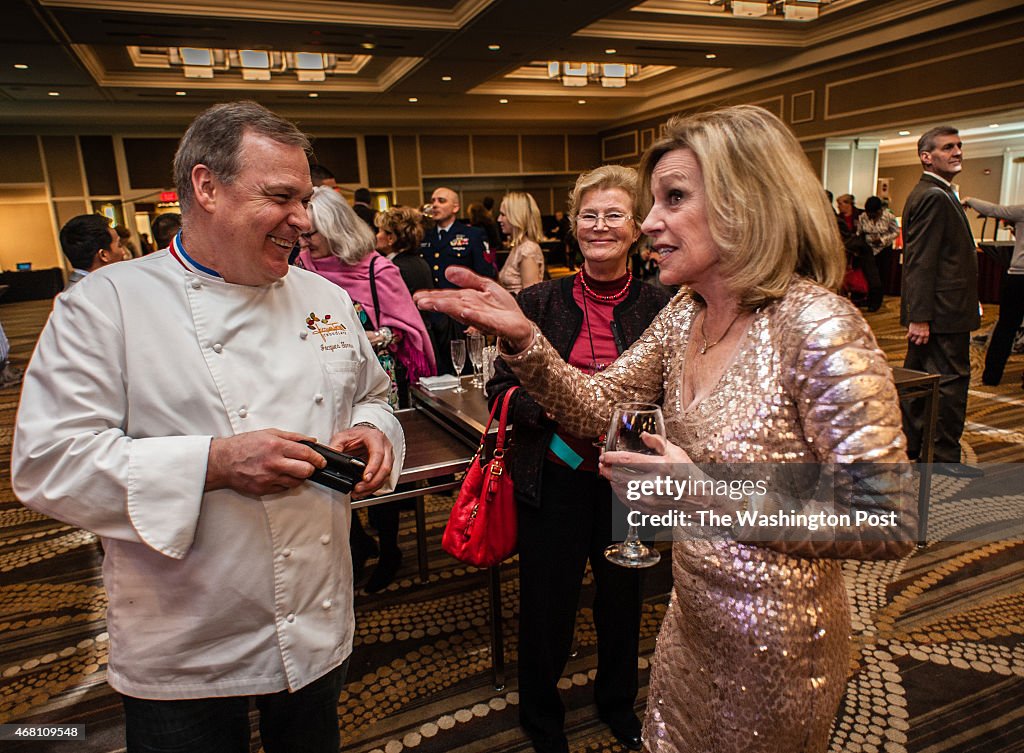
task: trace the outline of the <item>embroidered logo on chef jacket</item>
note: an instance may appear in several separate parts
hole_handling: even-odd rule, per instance
[[[354,346],[349,342],[347,328],[340,322],[331,321],[332,314],[324,314],[322,318],[311,311],[305,322],[308,329],[320,335],[323,341],[320,346],[321,351],[334,351],[340,349],[350,349]]]

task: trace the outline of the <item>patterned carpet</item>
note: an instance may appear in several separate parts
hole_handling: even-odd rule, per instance
[[[933,486],[930,544],[902,562],[844,564],[855,628],[848,687],[836,722],[831,749],[834,753],[1005,753],[1024,750],[1024,526],[1018,512],[1020,499],[998,492],[998,469],[974,484],[938,476]],[[357,637],[348,683],[340,704],[344,750],[362,753],[517,752],[531,749],[517,725],[514,672],[517,587],[514,561],[504,567],[503,593],[509,686],[496,692],[491,684],[485,573],[460,565],[439,551],[439,540],[451,498],[428,497],[429,581],[421,585],[415,577],[415,545],[412,516],[404,520],[401,544],[406,556],[399,580],[381,595],[357,597]],[[87,739],[79,743],[5,742],[3,750],[108,752],[124,749],[119,702],[104,682],[107,653],[99,547],[92,535],[26,510],[12,497],[8,466],[18,387],[0,390],[0,722],[86,723]],[[964,445],[969,462],[1024,463],[1024,398],[1019,379],[1024,357],[1014,356],[1002,387],[972,386]],[[589,603],[589,589],[585,589],[577,630],[578,649],[561,681],[567,708],[567,731],[574,751],[621,751],[597,717],[591,701],[596,647]],[[0,319],[12,342],[12,362],[24,366],[49,310],[49,302],[0,305]],[[643,629],[641,710],[645,699],[648,663],[667,600],[668,572],[666,559],[647,576]],[[888,299],[883,310],[869,318],[893,365],[902,362],[904,339],[896,320],[898,299]],[[988,307],[985,323],[994,321],[995,307]]]

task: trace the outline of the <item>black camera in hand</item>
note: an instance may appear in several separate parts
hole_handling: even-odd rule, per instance
[[[366,463],[359,458],[339,452],[329,447],[310,441],[303,440],[299,443],[312,449],[325,458],[327,465],[322,469],[315,470],[308,480],[312,481],[345,494],[350,493],[352,489],[362,478]]]

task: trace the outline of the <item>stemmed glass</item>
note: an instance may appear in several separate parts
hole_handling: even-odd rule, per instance
[[[455,339],[450,342],[451,354],[451,358],[458,381],[458,385],[453,391],[457,393],[462,393],[467,391],[462,387],[461,378],[466,359],[466,341],[462,339]]]
[[[482,388],[484,383],[481,372],[483,361],[483,351],[485,344],[485,335],[478,333],[474,333],[469,335],[468,344],[469,357],[473,368],[474,376],[472,382],[473,386]]]
[[[664,419],[661,410],[657,405],[645,403],[623,403],[615,406],[608,432],[605,447],[606,451],[626,451],[651,455],[656,455],[654,451],[643,443],[641,436],[644,433],[665,437]],[[610,545],[605,550],[605,557],[613,563],[621,566],[635,568],[651,567],[661,560],[658,551],[643,544],[639,539],[637,527],[631,524],[628,529],[626,538],[623,542]]]

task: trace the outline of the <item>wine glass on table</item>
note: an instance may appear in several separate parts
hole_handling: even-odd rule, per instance
[[[644,433],[665,437],[664,419],[659,405],[645,403],[623,403],[615,405],[604,448],[608,451],[626,451],[655,456],[655,451],[645,445],[641,437]],[[605,557],[613,563],[621,566],[635,568],[651,567],[660,560],[660,553],[655,549],[647,546],[640,540],[636,526],[630,523],[625,541],[610,545],[605,550]]]
[[[482,388],[484,385],[484,381],[480,373],[483,363],[483,351],[485,344],[485,336],[479,333],[469,334],[468,343],[468,347],[469,357],[473,368],[474,376],[472,382],[473,386]]]
[[[458,379],[458,383],[453,392],[462,393],[467,391],[462,387],[461,378],[462,372],[465,365],[466,357],[466,341],[463,339],[455,339],[450,342],[451,354],[452,363],[455,369],[455,374]]]

